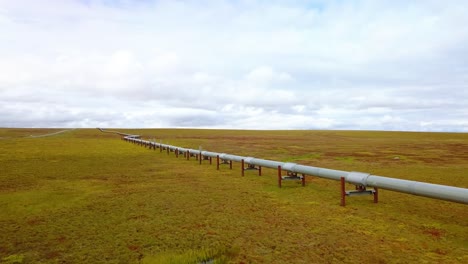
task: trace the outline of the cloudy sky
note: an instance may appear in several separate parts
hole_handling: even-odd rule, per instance
[[[113,0],[0,0],[0,127],[177,127],[267,129],[355,129],[426,131],[468,131],[468,2],[464,0],[378,1],[371,0],[253,1],[220,0],[212,1]]]

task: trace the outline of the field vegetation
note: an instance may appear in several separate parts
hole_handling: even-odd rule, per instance
[[[468,263],[468,206],[380,189],[380,202],[374,205],[370,196],[348,198],[346,207],[340,207],[339,182],[308,176],[305,188],[298,182],[284,182],[281,189],[277,187],[276,171],[264,168],[262,177],[254,171],[246,171],[245,176],[241,177],[240,164],[234,162],[233,171],[223,164],[219,171],[205,160],[201,166],[193,158],[189,161],[123,141],[117,135],[99,132],[95,129],[78,129],[46,137],[30,137],[60,131],[48,129],[0,129],[0,263]],[[359,171],[386,176],[468,188],[468,133],[426,133],[359,131],[273,131],[158,129],[154,130],[120,130],[127,133],[140,134],[144,138],[178,146],[255,157],[349,171]]]

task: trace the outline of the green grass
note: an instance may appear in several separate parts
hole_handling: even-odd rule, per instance
[[[0,129],[0,236],[0,263],[203,263],[310,263],[468,263],[468,211],[466,205],[380,190],[380,204],[373,204],[371,197],[348,197],[346,208],[339,206],[339,182],[308,176],[306,188],[295,182],[285,182],[280,190],[276,185],[276,171],[265,168],[261,177],[254,171],[246,171],[245,176],[240,177],[240,164],[235,163],[232,171],[223,164],[219,172],[205,161],[200,166],[194,159],[186,160],[121,141],[118,136],[93,130],[78,130],[43,138],[28,138],[31,133],[44,134],[55,131]],[[196,148],[200,145],[207,150],[351,171],[364,171],[375,174],[468,188],[468,135],[452,133],[410,133],[355,131],[243,131],[162,129],[158,130],[125,130],[179,146]]]

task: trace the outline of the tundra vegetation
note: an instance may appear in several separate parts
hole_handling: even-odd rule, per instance
[[[262,177],[254,171],[247,171],[242,178],[239,163],[233,163],[233,170],[222,164],[219,171],[205,160],[201,166],[193,159],[187,160],[119,140],[119,136],[92,129],[80,129],[45,137],[30,137],[60,130],[40,129],[0,129],[0,263],[468,263],[468,205],[381,190],[379,204],[373,204],[371,196],[348,198],[346,207],[340,207],[339,182],[308,176],[306,186],[302,188],[299,182],[284,182],[281,189],[277,187],[276,170],[264,169]],[[359,171],[386,176],[468,188],[468,133],[431,133],[344,131],[275,131],[155,129],[151,130],[121,130],[173,145],[213,151],[350,171]]]

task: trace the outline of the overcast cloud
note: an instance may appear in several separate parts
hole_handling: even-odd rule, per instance
[[[321,1],[199,1],[61,0],[0,0],[0,127],[179,127],[269,129],[354,129],[432,131],[468,131],[468,1],[452,1]]]

